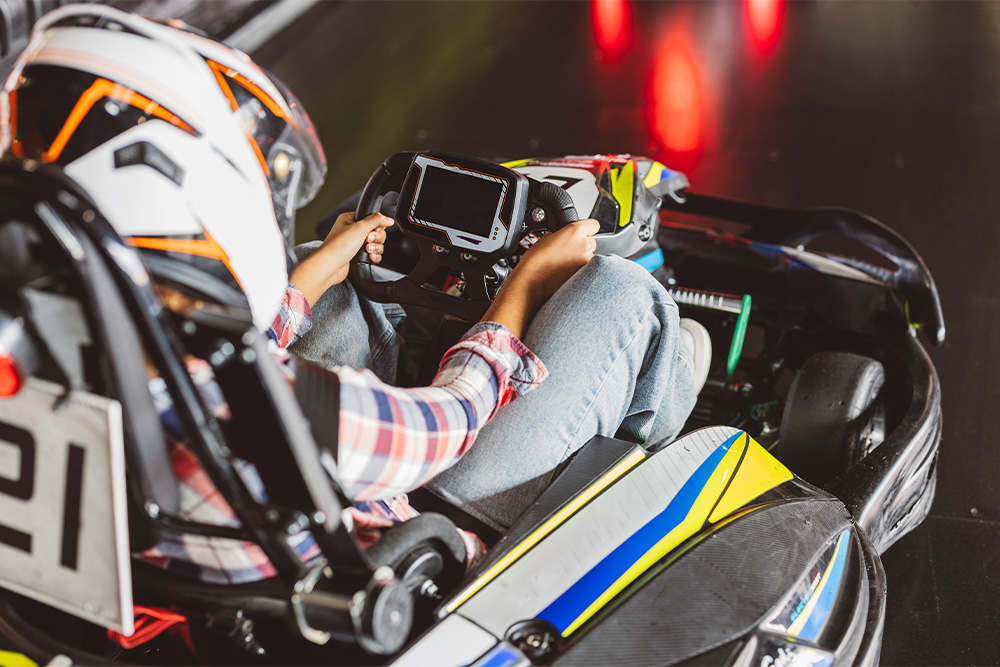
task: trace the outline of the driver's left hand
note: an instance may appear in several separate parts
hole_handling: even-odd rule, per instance
[[[373,263],[380,263],[386,237],[385,229],[394,223],[392,219],[379,213],[373,214],[359,221],[355,221],[354,212],[339,215],[327,236],[317,250],[297,265],[289,280],[305,297],[312,307],[327,289],[342,282],[348,277],[350,261],[363,246],[370,256]]]

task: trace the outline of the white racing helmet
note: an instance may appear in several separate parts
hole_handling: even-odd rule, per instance
[[[288,281],[287,245],[293,241],[295,210],[310,201],[326,177],[326,161],[311,122],[298,100],[278,81],[241,53],[179,26],[162,24],[101,5],[78,5],[55,10],[39,20],[0,97],[3,116],[2,149],[20,158],[61,165],[69,176],[82,185],[123,238],[142,250],[156,278],[217,302],[249,305],[256,325],[262,329],[271,323]]]

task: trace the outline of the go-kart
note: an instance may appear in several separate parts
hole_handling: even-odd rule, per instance
[[[435,341],[482,314],[525,249],[539,236],[581,216],[599,219],[598,250],[636,260],[664,284],[681,307],[709,326],[717,353],[708,382],[681,438],[656,452],[624,437],[596,436],[566,463],[535,504],[499,536],[456,507],[415,495],[414,505],[435,510],[392,528],[371,549],[360,549],[339,517],[346,504],[328,448],[330,401],[337,397],[336,376],[302,363],[292,396],[243,309],[208,307],[181,317],[159,308],[139,252],[119,238],[82,191],[60,174],[34,165],[0,165],[0,539],[0,657],[42,664],[61,654],[73,661],[147,663],[480,665],[575,664],[871,665],[878,662],[884,621],[886,582],[879,554],[923,520],[933,499],[941,420],[938,378],[916,332],[939,344],[945,329],[934,283],[920,257],[901,237],[871,218],[838,208],[793,212],[695,194],[684,176],[644,157],[596,156],[497,162],[435,153],[404,153],[387,159],[348,208],[396,216],[381,267],[359,254],[350,271],[354,289],[370,298],[448,314]],[[129,559],[165,534],[183,531],[257,542],[278,571],[271,580],[239,585],[206,585]],[[242,522],[239,527],[206,526],[181,519],[163,434],[147,390],[143,356],[164,380],[195,452]],[[181,361],[187,353],[209,361],[232,412],[224,423],[207,413]],[[477,529],[491,545],[484,561],[467,573],[456,525]],[[291,552],[286,536],[311,530],[326,558],[309,568]],[[268,492],[265,502],[251,495],[231,465],[236,458],[256,465]]]

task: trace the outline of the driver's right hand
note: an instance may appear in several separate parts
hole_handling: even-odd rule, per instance
[[[546,301],[573,275],[591,260],[597,245],[593,235],[599,231],[600,226],[598,221],[593,219],[585,219],[566,225],[557,231],[546,234],[525,253],[507,280],[525,281],[529,288],[541,302],[539,307]]]
[[[590,261],[596,248],[596,242],[592,237],[599,229],[599,223],[591,218],[568,224],[555,232],[545,235],[526,252],[505,282],[483,319],[504,324],[517,339],[522,337],[535,314],[544,304],[565,282]]]

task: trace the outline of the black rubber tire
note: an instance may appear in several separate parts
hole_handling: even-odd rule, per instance
[[[797,373],[786,400],[779,441],[774,451],[777,458],[796,474],[811,483],[821,485],[855,464],[884,439],[885,415],[880,395],[885,379],[885,372],[881,363],[871,358],[843,352],[825,352],[812,355]]]

